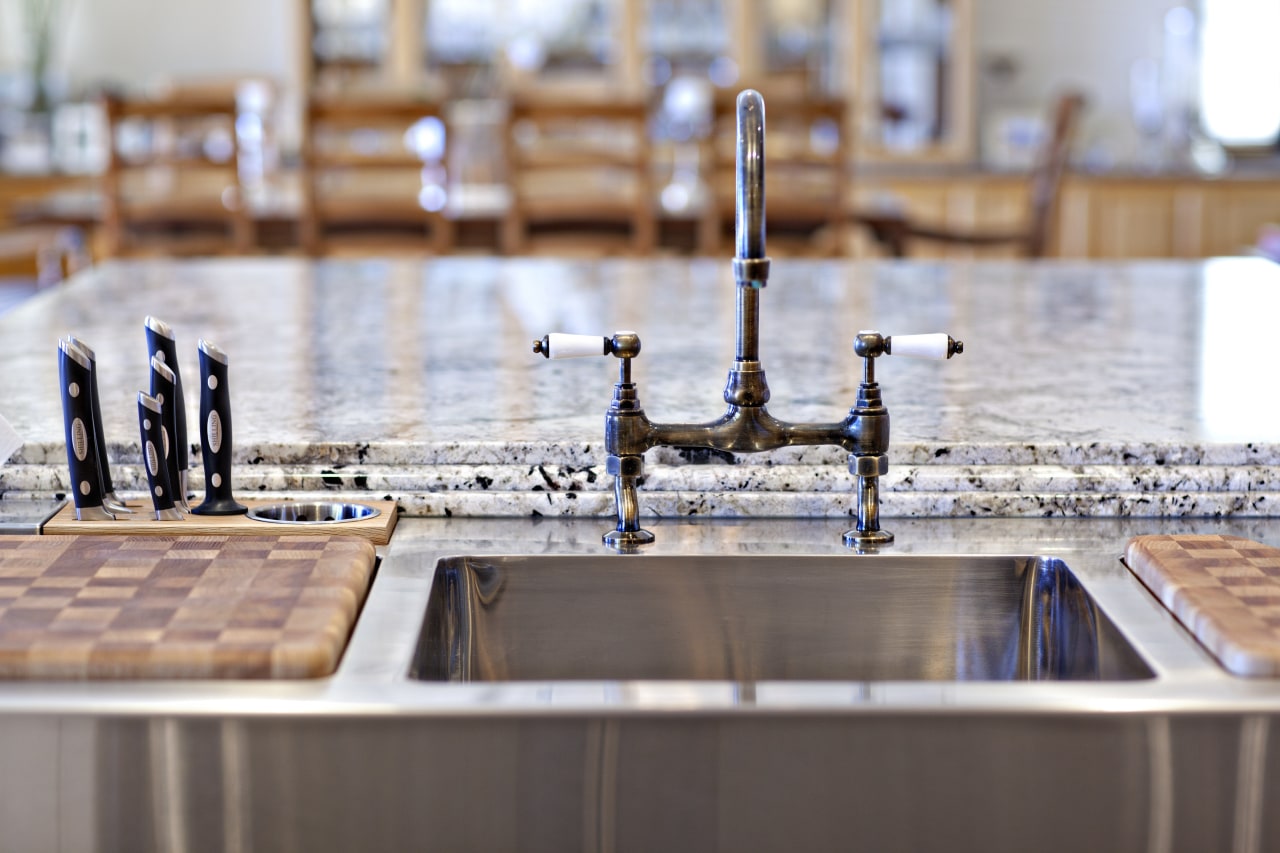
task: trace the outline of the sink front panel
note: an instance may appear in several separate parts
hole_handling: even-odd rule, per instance
[[[692,680],[766,681],[1039,680],[1117,680],[1151,678],[1153,674],[1061,560],[1032,557],[789,556],[598,556],[451,557],[439,560],[411,675],[433,681]]]

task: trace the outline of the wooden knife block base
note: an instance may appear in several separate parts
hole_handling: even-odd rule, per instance
[[[399,517],[396,501],[357,501],[380,510],[376,516],[337,523],[277,523],[258,521],[245,515],[217,516],[186,515],[182,521],[164,522],[156,520],[150,507],[144,507],[140,501],[132,500],[129,507],[135,509],[134,516],[123,516],[114,521],[81,521],[76,519],[74,505],[69,502],[45,525],[42,532],[49,535],[92,534],[176,536],[191,535],[349,535],[362,537],[375,545],[387,545]],[[251,510],[257,507],[281,503],[277,500],[237,499]]]

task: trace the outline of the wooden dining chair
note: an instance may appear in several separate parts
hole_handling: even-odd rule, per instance
[[[315,94],[308,100],[302,146],[302,203],[299,225],[302,248],[311,255],[388,253],[397,254],[438,254],[452,250],[455,230],[448,212],[448,181],[445,155],[449,132],[442,102],[410,93],[346,91],[329,95]]]
[[[1012,246],[1025,258],[1040,258],[1047,254],[1056,219],[1062,178],[1069,165],[1075,129],[1084,105],[1084,97],[1076,92],[1067,92],[1056,98],[1051,117],[1051,130],[1037,156],[1036,164],[1029,174],[1026,208],[1023,224],[1018,228],[985,230],[952,228],[916,220],[899,211],[860,211],[853,214],[854,221],[865,228],[888,255],[897,258],[907,257],[914,241],[925,241],[972,248]]]
[[[17,227],[0,227],[0,283],[21,283],[41,287],[59,283],[72,274],[88,266],[90,262],[83,234],[78,227],[61,225],[25,225]]]
[[[842,254],[851,181],[851,154],[846,126],[847,104],[842,98],[765,95],[765,171],[766,225],[770,254],[831,256]],[[706,165],[705,184],[709,191],[699,243],[703,254],[722,254],[732,247],[735,214],[736,120],[736,92],[718,92],[714,102],[714,117],[702,160]]]
[[[251,251],[254,240],[253,227],[240,179],[239,149],[236,130],[237,106],[233,91],[221,92],[176,92],[156,97],[128,97],[111,93],[102,97],[108,128],[108,161],[102,178],[103,202],[103,252],[109,256],[158,255],[188,256],[195,255],[241,254]]]
[[[548,250],[576,255],[644,255],[653,251],[656,241],[656,220],[648,124],[649,106],[645,99],[621,97],[615,99],[562,95],[515,95],[509,105],[504,135],[509,204],[502,226],[502,251],[510,255]]]

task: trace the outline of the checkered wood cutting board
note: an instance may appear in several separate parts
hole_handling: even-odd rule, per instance
[[[375,561],[374,546],[360,538],[320,536],[89,536],[0,536],[0,679],[246,679],[322,677],[334,671],[369,585]]]
[[[1132,571],[1227,670],[1238,676],[1280,678],[1280,549],[1239,537],[1220,535],[1152,535],[1132,538],[1126,549],[1126,562]]]

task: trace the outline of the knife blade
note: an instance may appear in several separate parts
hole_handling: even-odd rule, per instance
[[[94,448],[94,426],[91,402],[89,398],[90,375],[90,360],[81,348],[66,338],[59,341],[59,360],[60,392],[64,417],[64,427],[72,494],[77,519],[82,521],[99,520],[115,520],[115,516],[104,507],[102,482],[98,456]]]
[[[133,514],[133,509],[129,508],[125,501],[115,494],[111,476],[101,412],[97,378],[96,357],[94,350],[73,335],[66,339],[88,358],[90,377],[88,387],[90,407],[94,424],[93,437],[93,449],[97,459],[103,490],[103,506],[111,512]]]
[[[173,484],[184,507],[187,501],[189,477],[189,453],[187,415],[183,386],[177,353],[176,337],[168,324],[153,316],[147,316],[144,321],[149,357],[158,358],[173,371],[175,389],[171,405],[165,407],[173,412],[171,419],[176,425],[172,438],[176,445],[179,482]]]
[[[170,467],[164,459],[166,440],[162,405],[156,398],[143,392],[138,393],[138,407],[141,441],[149,491],[157,521],[182,521],[184,516],[176,506],[170,480]]]
[[[159,420],[163,441],[157,446],[161,454],[160,460],[165,468],[171,494],[179,509],[185,512],[191,511],[180,488],[181,474],[178,464],[177,444],[174,438],[176,434],[174,394],[175,384],[175,377],[171,369],[157,357],[153,356],[150,361],[150,396],[161,406],[161,414]]]
[[[228,360],[226,354],[212,343],[201,338],[198,345],[201,374],[200,400],[201,448],[206,487],[205,501],[192,509],[193,513],[203,515],[230,515],[247,513],[247,508],[234,500],[231,487],[232,429],[228,375]]]

